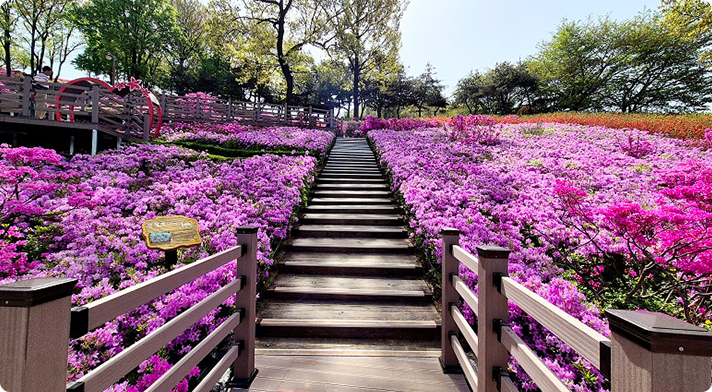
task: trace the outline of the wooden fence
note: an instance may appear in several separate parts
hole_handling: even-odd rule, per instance
[[[240,228],[238,232],[240,245],[118,292],[78,308],[71,308],[71,296],[77,281],[73,279],[32,279],[0,287],[0,386],[10,392],[55,392],[66,391],[101,392],[121,379],[140,364],[233,295],[237,310],[151,385],[148,392],[169,392],[222,341],[229,339],[229,349],[193,391],[209,392],[228,369],[232,368],[233,378],[228,386],[234,388],[248,388],[257,373],[254,362],[255,340],[257,228]],[[236,259],[236,274],[237,278],[77,380],[67,385],[68,346],[70,337],[75,339],[117,317],[143,305]]]
[[[495,247],[477,247],[477,256],[472,255],[459,246],[459,230],[446,229],[442,231],[443,254],[442,259],[442,342],[441,363],[445,372],[463,372],[474,392],[517,391],[507,372],[509,355],[513,357],[543,392],[570,390],[523,341],[508,325],[508,305],[511,301],[597,368],[611,383],[612,392],[702,392],[710,390],[712,375],[712,334],[703,329],[659,313],[613,310],[606,311],[612,333],[609,339],[526,288],[508,276],[508,250]],[[478,274],[478,295],[474,294],[458,275],[460,264]],[[458,308],[460,299],[467,303],[477,317],[476,330],[471,327]],[[460,335],[476,355],[477,365],[473,366],[462,345]]]
[[[0,77],[0,122],[44,125],[58,127],[89,130],[93,131],[93,151],[95,151],[96,133],[100,132],[122,139],[133,141],[148,140],[158,121],[157,115],[153,124],[149,121],[150,115],[146,98],[140,95],[118,96],[105,87],[98,85],[74,85],[58,83],[49,83],[49,90],[34,89],[31,78]],[[161,106],[163,123],[176,122],[228,122],[237,121],[245,125],[272,126],[289,126],[330,129],[338,129],[342,123],[334,117],[334,109],[329,109],[238,101],[209,98],[161,95],[156,97]],[[33,113],[38,110],[48,112],[47,119],[36,119]]]

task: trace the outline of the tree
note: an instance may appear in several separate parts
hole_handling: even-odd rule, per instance
[[[585,23],[564,21],[559,27],[552,39],[540,45],[539,53],[533,58],[530,68],[558,98],[552,109],[557,110],[567,109],[572,110],[603,109],[600,103],[603,90],[607,82],[621,72],[622,62],[626,55],[621,43],[621,37],[625,32],[621,25],[607,18],[604,18],[596,22],[590,20]]]
[[[331,60],[326,60],[321,63],[312,67],[303,84],[300,93],[296,96],[298,104],[309,105],[314,105],[335,108],[339,108],[343,107],[348,99],[349,91],[349,80],[346,67],[341,63]]]
[[[66,16],[65,10],[73,5],[73,0],[30,0],[26,1],[16,1],[15,6],[19,19],[27,34],[22,37],[25,42],[28,46],[28,51],[30,63],[30,72],[34,75],[43,64],[49,39],[58,24],[65,20]]]
[[[117,70],[127,78],[134,77],[150,85],[155,84],[160,80],[159,69],[178,33],[175,10],[167,0],[93,0],[92,2],[76,9],[73,13],[74,19],[85,39],[87,46],[84,52],[77,57],[74,62],[79,69],[98,74],[109,74],[112,68],[112,62],[106,58],[108,52],[117,58]]]
[[[190,68],[196,73],[200,61],[200,57],[206,49],[206,34],[207,8],[198,0],[172,0],[172,4],[176,11],[176,20],[179,33],[174,38],[173,44],[168,53],[168,62],[170,69],[170,87],[179,94],[186,94],[195,80],[195,75],[189,75]]]
[[[425,70],[414,82],[414,89],[415,93],[414,98],[414,105],[418,113],[418,117],[422,117],[422,111],[429,107],[442,108],[446,107],[447,102],[443,94],[444,87],[439,79],[436,79],[435,70],[432,64],[428,63]],[[437,114],[437,108],[434,113]]]
[[[626,23],[622,44],[627,55],[623,61],[623,70],[609,81],[602,96],[604,105],[625,112],[653,111],[676,112],[697,111],[704,110],[706,103],[710,101],[712,82],[706,63],[698,61],[706,44],[705,40],[691,37],[683,39],[665,28],[659,15],[650,13],[645,13]]]
[[[14,0],[10,0],[0,4],[0,25],[2,29],[2,36],[0,36],[0,42],[2,43],[3,53],[3,60],[6,71],[6,76],[11,76],[12,66],[12,59],[11,50],[13,43],[13,34],[15,30],[17,21],[18,20],[14,4]]]
[[[662,0],[661,9],[664,19],[664,26],[683,39],[692,40],[697,40],[701,39],[707,42],[706,48],[701,54],[701,59],[705,61],[712,61],[712,47],[710,47],[710,39],[712,39],[712,5],[708,2],[701,0]]]
[[[273,36],[270,42],[274,49],[272,53],[275,57],[282,73],[286,84],[286,103],[292,103],[294,94],[295,84],[293,69],[300,53],[305,46],[312,45],[319,47],[325,47],[330,38],[328,37],[332,24],[332,19],[337,16],[334,0],[242,0],[247,14],[240,18],[247,24],[247,31],[255,31],[250,27],[256,24],[265,24],[273,28]]]
[[[389,85],[386,93],[387,99],[387,103],[385,109],[390,109],[394,111],[396,118],[400,118],[402,110],[408,107],[415,105],[416,101],[416,83],[415,79],[408,76],[404,68],[400,68],[395,77]]]
[[[340,13],[335,20],[335,38],[333,44],[329,46],[328,50],[331,56],[346,61],[352,76],[352,98],[355,116],[359,115],[361,107],[361,94],[362,80],[368,76],[375,66],[375,62],[379,56],[397,54],[400,41],[399,24],[408,2],[397,0],[344,0]]]

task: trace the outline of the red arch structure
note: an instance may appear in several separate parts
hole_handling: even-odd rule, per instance
[[[117,83],[114,87],[99,79],[86,77],[73,80],[67,83],[68,86],[62,87],[57,95],[55,107],[59,110],[64,104],[72,111],[82,99],[87,100],[91,99],[87,89],[97,86],[106,94],[112,94],[119,98],[124,99],[130,96],[136,96],[141,97],[144,101],[142,105],[132,107],[132,110],[137,111],[139,115],[148,114],[150,129],[154,136],[158,138],[163,121],[163,115],[161,106],[157,98],[152,92],[141,85],[141,81],[132,77],[130,81]],[[72,122],[76,121],[76,116],[70,113],[68,121]],[[64,121],[60,113],[56,113],[56,121]],[[97,104],[101,105],[101,98],[99,103],[90,102],[91,105]],[[101,124],[101,114],[99,120]],[[78,88],[71,88],[75,86]]]

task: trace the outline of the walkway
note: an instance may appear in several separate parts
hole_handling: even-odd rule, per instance
[[[318,180],[300,227],[293,229],[293,239],[279,263],[278,274],[268,291],[258,318],[257,337],[259,375],[252,389],[256,391],[355,391],[359,390],[398,391],[439,391],[468,390],[463,377],[458,375],[444,375],[437,358],[440,352],[440,316],[432,302],[432,295],[422,278],[421,266],[403,223],[402,216],[385,179],[366,140],[339,138]]]

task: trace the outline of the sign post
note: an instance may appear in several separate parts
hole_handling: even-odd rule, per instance
[[[171,267],[177,263],[177,249],[198,246],[203,242],[199,232],[199,226],[197,220],[183,216],[167,216],[149,220],[143,222],[142,227],[142,235],[146,242],[148,248],[163,250],[165,253],[165,264],[167,268]]]

